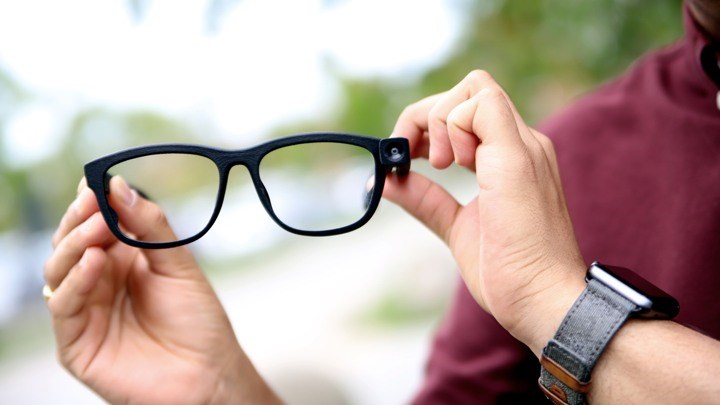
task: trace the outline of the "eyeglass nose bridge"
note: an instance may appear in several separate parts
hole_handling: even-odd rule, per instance
[[[257,195],[264,208],[274,221],[282,226],[282,222],[277,218],[273,210],[269,194],[261,179],[259,171],[259,166],[264,154],[259,151],[252,149],[247,150],[228,151],[222,156],[218,157],[216,161],[220,172],[220,187],[218,191],[218,206],[222,205],[226,194],[231,172],[234,167],[242,166],[246,170],[255,189]]]

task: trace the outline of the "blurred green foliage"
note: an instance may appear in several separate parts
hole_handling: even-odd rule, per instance
[[[342,90],[337,109],[323,117],[279,125],[272,135],[309,131],[340,131],[385,136],[390,133],[397,116],[405,106],[423,97],[449,89],[473,69],[484,69],[492,73],[507,90],[528,122],[535,123],[578,96],[626,69],[633,60],[648,50],[671,42],[682,35],[681,0],[597,0],[590,2],[572,2],[556,0],[521,1],[484,0],[456,2],[466,17],[466,30],[448,59],[418,76],[357,78],[329,68]],[[202,138],[184,120],[146,111],[112,111],[98,108],[78,112],[63,131],[64,145],[52,156],[31,166],[9,167],[0,152],[0,193],[3,197],[0,213],[0,231],[25,227],[53,227],[74,196],[76,183],[81,175],[82,164],[93,157],[122,148],[146,143],[191,141]],[[18,87],[8,75],[3,74],[0,66],[0,140],[7,120],[17,105],[33,97]],[[134,1],[129,5],[142,18],[143,1]],[[228,1],[221,9],[232,6],[236,1]]]
[[[636,58],[648,50],[670,43],[682,35],[681,1],[597,0],[589,2],[573,2],[554,0],[534,1],[496,1],[494,10],[481,2],[477,2],[474,10],[475,22],[470,25],[465,41],[448,63],[428,74],[421,84],[424,92],[433,93],[447,89],[446,81],[458,78],[471,69],[480,68],[487,70],[505,87],[527,120],[535,123],[579,94],[620,73]]]
[[[417,323],[439,318],[443,311],[447,303],[445,298],[440,302],[427,299],[421,301],[409,299],[407,291],[391,291],[386,292],[375,302],[368,308],[359,314],[357,318],[357,323],[362,326],[381,328],[405,326]]]
[[[534,124],[577,97],[625,70],[636,59],[649,50],[669,44],[682,36],[682,0],[597,0],[590,2],[572,2],[556,0],[519,1],[485,0],[467,3],[467,28],[450,57],[415,80],[410,81],[394,78],[354,78],[336,74],[343,89],[343,106],[334,119],[323,124],[337,130],[385,136],[390,133],[397,117],[405,106],[424,97],[448,90],[473,69],[487,70],[504,86],[527,121]],[[300,128],[307,128],[310,124],[304,123]]]
[[[91,108],[78,112],[69,122],[65,128],[60,128],[64,141],[53,156],[28,166],[12,167],[5,164],[0,153],[0,191],[4,197],[0,212],[0,231],[11,229],[31,232],[54,226],[75,196],[77,183],[83,175],[82,170],[84,163],[101,155],[137,145],[161,142],[188,142],[196,138],[192,131],[178,119],[167,117],[152,111],[117,111],[100,108]]]

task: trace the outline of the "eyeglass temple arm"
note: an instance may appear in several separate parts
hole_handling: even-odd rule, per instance
[[[132,184],[128,183],[130,187],[136,191],[141,197],[149,201],[153,200],[141,189],[137,187]],[[106,172],[104,176],[104,184],[106,192],[109,194],[110,187],[109,186],[110,181],[113,176]]]
[[[383,165],[388,166],[388,172],[392,171],[394,168],[399,175],[403,176],[408,174],[410,170],[411,160],[408,140],[405,138],[388,138],[380,140],[380,160]]]

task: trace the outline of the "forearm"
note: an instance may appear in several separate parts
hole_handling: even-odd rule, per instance
[[[712,403],[720,399],[720,342],[672,321],[648,320],[629,320],[616,334],[601,356],[592,373],[589,403]],[[539,358],[543,348],[555,333],[565,315],[582,291],[574,277],[561,291],[548,291],[534,303],[532,312],[528,316],[527,328],[520,329],[515,335],[532,349]]]
[[[720,342],[672,321],[631,320],[623,326],[602,355],[593,372],[593,381],[589,398],[592,403],[714,403],[720,398]]]

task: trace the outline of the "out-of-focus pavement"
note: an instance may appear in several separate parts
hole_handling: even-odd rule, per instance
[[[287,247],[270,255],[250,270],[226,271],[211,276],[211,280],[228,312],[239,341],[261,373],[289,404],[399,404],[408,402],[420,383],[432,335],[439,322],[440,314],[401,324],[380,326],[361,320],[368,310],[387,294],[400,294],[401,299],[421,305],[425,302],[443,302],[454,288],[457,272],[450,254],[440,240],[412,218],[384,200],[377,213],[366,227],[346,235],[326,238],[294,237]],[[48,344],[46,349],[14,358],[0,365],[0,404],[94,404],[103,402],[56,364],[53,346]],[[51,333],[48,320],[46,332]]]

